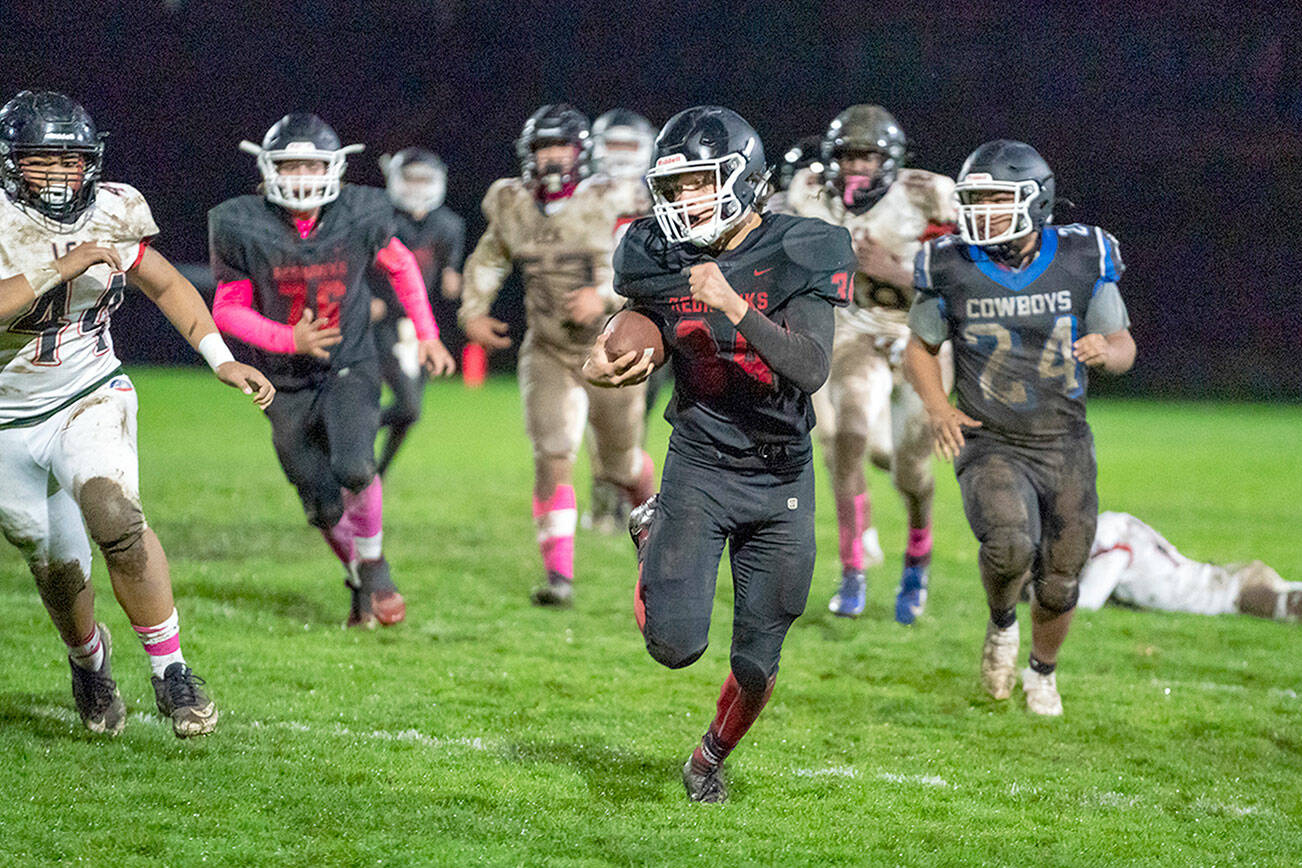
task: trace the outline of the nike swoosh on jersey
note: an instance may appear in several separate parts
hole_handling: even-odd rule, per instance
[[[756,278],[773,270],[773,266],[765,269],[755,269],[753,273]]]

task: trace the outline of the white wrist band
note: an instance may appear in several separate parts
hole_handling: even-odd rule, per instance
[[[62,282],[60,274],[56,266],[52,262],[23,273],[35,295],[39,296]]]
[[[203,337],[200,341],[197,350],[214,371],[222,364],[236,360],[218,332],[213,332]]]

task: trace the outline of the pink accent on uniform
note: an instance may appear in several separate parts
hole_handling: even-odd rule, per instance
[[[356,493],[346,490],[342,492],[344,507],[344,516],[340,523],[348,522],[354,536],[366,538],[373,537],[382,531],[383,492],[380,477],[376,474],[371,483],[360,492]]]
[[[432,312],[426,287],[416,257],[396,236],[388,245],[377,253],[375,262],[386,271],[395,294],[407,315],[412,320],[418,340],[433,340],[439,338],[439,329]]]
[[[548,203],[570,197],[575,191],[578,185],[576,181],[564,184],[559,191],[551,192],[545,190],[541,190],[541,197],[543,202]]]
[[[843,202],[847,207],[854,205],[854,195],[857,190],[870,188],[873,184],[874,178],[870,176],[861,176],[853,175],[844,177]]]
[[[931,554],[933,544],[931,525],[926,527],[920,529],[910,528],[908,532],[908,541],[906,549],[906,556],[912,558],[924,558]]]
[[[716,715],[701,743],[694,752],[691,759],[694,770],[701,774],[722,762],[741,740],[757,718],[770,698],[776,682],[776,676],[769,677],[764,692],[757,694],[749,694],[742,690],[734,675],[730,672],[723,684],[717,706]]]
[[[867,494],[859,494],[849,498],[837,496],[836,503],[839,537],[839,547],[840,559],[843,567],[859,570],[864,570],[864,553],[862,536],[866,527],[868,504]]]
[[[179,620],[174,609],[169,618],[160,624],[152,627],[144,627],[133,625],[133,629],[138,635],[147,654],[154,657],[176,654],[180,650],[179,629]]]
[[[568,510],[572,516],[576,513],[577,505],[574,488],[569,485],[558,485],[550,500],[543,502],[535,496],[533,500],[533,517],[540,527],[539,543],[545,570],[572,580],[574,573],[574,537],[572,529],[568,532],[555,535],[547,535],[546,527],[551,513]],[[568,523],[572,527],[573,521]]]
[[[294,226],[301,239],[307,239],[314,229],[317,222],[316,217],[310,217],[304,218],[294,217]]]
[[[354,536],[349,525],[345,520],[341,519],[334,527],[321,530],[322,535],[338,559],[346,567],[357,560]]]
[[[293,330],[292,326],[272,320],[255,311],[252,306],[253,286],[251,279],[235,281],[218,284],[213,305],[213,318],[220,330],[248,344],[270,352],[290,354],[295,352]]]

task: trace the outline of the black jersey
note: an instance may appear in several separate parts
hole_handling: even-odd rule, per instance
[[[910,329],[932,347],[954,338],[955,384],[960,410],[983,423],[982,431],[1016,441],[1045,441],[1084,430],[1087,368],[1073,357],[1073,343],[1086,333],[1110,334],[1130,326],[1117,284],[1124,269],[1115,239],[1098,227],[1074,224],[1043,227],[1038,254],[1021,269],[1010,269],[993,262],[982,249],[951,235],[926,243],[915,260],[915,300],[910,315]]]
[[[271,353],[256,349],[258,366],[279,389],[295,389],[314,383],[329,370],[339,370],[376,354],[370,331],[370,294],[365,277],[366,270],[394,235],[393,208],[383,190],[344,184],[337,199],[323,207],[312,233],[301,239],[287,211],[253,194],[227,200],[209,211],[210,262],[216,282],[253,281],[253,308],[268,319],[287,324],[297,323],[305,306],[316,316],[341,329],[341,342],[333,347],[328,361],[304,355]]]
[[[419,221],[400,209],[394,209],[395,235],[415,256],[428,294],[432,302],[441,297],[442,275],[447,268],[460,272],[464,257],[464,220],[445,205],[429,213]],[[372,293],[386,303],[386,319],[396,319],[405,315],[393,291],[387,272],[377,266],[372,266],[368,271],[368,280]]]
[[[665,414],[681,446],[738,455],[751,454],[761,447],[788,446],[807,447],[814,416],[809,393],[775,372],[759,357],[724,314],[692,299],[687,276],[689,267],[714,260],[731,286],[762,316],[791,329],[793,302],[817,300],[820,304],[843,305],[849,302],[855,260],[848,231],[818,220],[770,213],[736,247],[716,258],[687,244],[669,245],[652,217],[634,221],[614,254],[615,290],[658,324],[675,374],[675,394]],[[832,316],[828,306],[825,353],[830,357]]]

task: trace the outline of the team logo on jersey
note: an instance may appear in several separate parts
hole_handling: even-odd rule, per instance
[[[787,506],[788,510],[796,510],[798,507],[798,499],[794,497],[787,499]]]
[[[129,379],[125,377],[115,377],[109,381],[108,385],[111,389],[122,392],[129,392],[133,391],[133,387]]]

